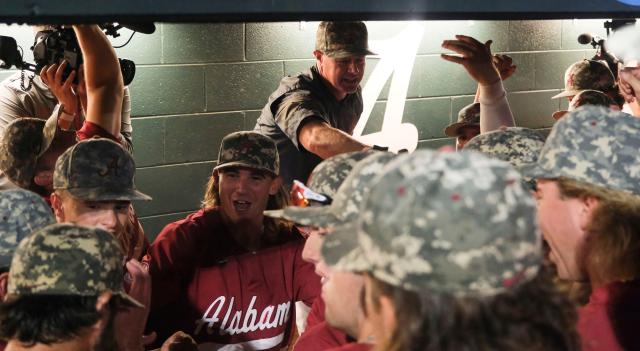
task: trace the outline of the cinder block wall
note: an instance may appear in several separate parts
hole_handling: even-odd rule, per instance
[[[151,241],[166,223],[182,218],[199,207],[204,185],[215,163],[221,138],[232,131],[252,129],[256,119],[269,94],[276,88],[281,77],[306,69],[313,64],[312,53],[317,23],[290,22],[285,23],[181,24],[159,24],[153,35],[136,34],[129,45],[118,50],[119,56],[134,60],[137,65],[136,77],[130,88],[132,92],[135,159],[138,167],[136,181],[139,188],[155,198],[151,202],[134,204]],[[593,55],[593,50],[577,43],[576,37],[585,31],[604,36],[603,20],[566,20],[561,21],[429,21],[421,42],[409,86],[403,121],[415,124],[419,131],[420,147],[436,147],[454,142],[443,135],[443,128],[455,118],[458,110],[472,101],[476,87],[461,66],[443,61],[440,57],[442,40],[452,38],[456,34],[468,34],[483,41],[493,39],[493,52],[510,54],[518,68],[517,73],[504,84],[518,125],[534,128],[548,128],[553,122],[551,114],[567,102],[549,99],[563,86],[562,78],[565,68],[573,62]],[[370,39],[384,39],[392,36],[407,25],[401,22],[369,22]],[[0,34],[16,36],[27,53],[26,58],[31,61],[29,49],[33,36],[31,30],[24,27],[2,26]],[[364,134],[380,130],[386,99],[387,84],[374,109]],[[121,37],[113,40],[116,45],[124,43],[131,32],[124,30]],[[377,58],[368,59],[366,79],[377,63]],[[0,72],[1,79],[11,72]]]

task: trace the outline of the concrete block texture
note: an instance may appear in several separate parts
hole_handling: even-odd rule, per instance
[[[530,51],[557,50],[561,49],[561,43],[562,39],[561,34],[562,26],[562,22],[558,20],[529,20],[527,21],[510,21],[509,26],[509,51]]]
[[[244,24],[240,23],[230,23],[228,24],[163,24],[163,52],[162,57],[163,63],[201,63],[244,61]]]
[[[204,66],[147,66],[145,67],[138,67],[136,77],[130,87],[132,99],[132,116],[146,116],[204,112],[205,108],[204,81]]]
[[[200,161],[208,161],[217,160],[220,142],[227,134],[244,129],[244,115],[241,111],[231,113],[221,113],[213,114],[173,116],[165,118],[166,129],[165,136],[165,162],[170,164]]]
[[[246,58],[250,61],[293,59],[299,59],[312,58],[315,47],[315,35],[319,22],[280,22],[276,23],[246,23]]]
[[[525,91],[534,89],[535,85],[535,55],[530,53],[506,53],[512,58],[514,66],[516,64],[516,70],[513,75],[503,82],[506,91]]]
[[[131,40],[128,44],[120,48],[116,48],[116,52],[120,58],[124,58],[134,61],[136,65],[151,64],[160,64],[161,62],[163,41],[162,34],[162,25],[156,25],[156,29],[154,33],[150,34],[135,33],[132,38],[131,36],[133,32],[128,29],[123,29],[119,30],[120,37],[110,39],[115,48],[116,47],[124,45],[130,38]]]
[[[507,51],[509,47],[509,21],[427,21],[425,31],[422,38],[418,53],[421,54],[438,54],[446,51],[441,46],[443,40],[453,40],[459,34],[473,37],[484,43],[489,40],[492,40],[491,48],[493,52]]]
[[[134,150],[133,155],[137,167],[145,167],[164,164],[165,160],[165,118],[159,117],[152,117],[150,118],[135,118],[132,120],[133,130],[133,138]]]
[[[552,117],[553,112],[557,111],[561,105],[559,99],[551,100],[552,96],[558,93],[558,90],[551,90],[549,91],[517,92],[507,94],[510,104],[517,126],[539,129],[551,127],[555,121]]]
[[[253,130],[256,124],[256,122],[262,111],[258,110],[254,110],[252,111],[245,111],[244,114],[244,123],[243,130]]]
[[[155,240],[158,235],[165,226],[173,222],[183,219],[193,212],[181,212],[172,214],[162,215],[146,217],[139,218],[145,232],[146,236],[151,243]]]
[[[138,169],[136,176],[136,185],[143,192],[151,196],[153,200],[148,202],[142,201],[133,203],[139,217],[144,217],[188,211],[197,209],[204,193],[204,187],[214,167],[215,162],[201,162],[167,166],[151,167]]]
[[[416,59],[411,80],[409,85],[408,98],[434,97],[439,96],[462,95],[474,94],[478,85],[469,76],[464,68],[460,65],[443,60],[440,56],[421,56]]]
[[[261,109],[267,101],[268,97],[278,86],[279,82],[283,76],[283,64],[280,60],[272,62],[246,63],[207,65],[205,73],[207,111],[232,111]]]

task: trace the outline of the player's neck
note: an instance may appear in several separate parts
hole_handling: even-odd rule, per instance
[[[264,229],[264,226],[262,220],[260,221],[247,221],[237,222],[229,226],[230,234],[238,244],[249,251],[257,251],[261,246]]]

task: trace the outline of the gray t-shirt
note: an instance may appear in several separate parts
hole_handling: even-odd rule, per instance
[[[272,138],[277,145],[280,157],[280,173],[286,186],[290,185],[294,179],[306,182],[309,175],[315,166],[322,161],[320,157],[306,150],[298,141],[298,131],[302,125],[312,119],[323,121],[334,127],[351,135],[363,110],[362,94],[360,87],[355,93],[347,95],[341,102],[337,100],[323,81],[314,65],[309,71],[293,76],[289,76],[282,79],[277,90],[271,94],[256,123],[254,130],[262,133]]]
[[[17,72],[0,82],[0,137],[1,139],[8,124],[17,119],[23,117],[33,117],[46,120],[50,117],[58,103],[55,97],[48,88],[37,75],[34,77],[31,89],[24,91],[21,87],[21,73]],[[130,114],[131,110],[130,103],[130,96],[127,88],[125,88],[122,110],[121,121],[121,135],[125,141],[124,145],[132,153],[132,128]],[[16,186],[8,180],[6,176],[0,170],[0,190],[4,189],[15,188]],[[29,83],[25,76],[25,85]]]

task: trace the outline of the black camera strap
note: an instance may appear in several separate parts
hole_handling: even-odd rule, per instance
[[[31,76],[27,76],[24,69],[22,69],[21,72],[21,89],[26,92],[26,91],[30,90],[33,84],[33,80],[35,77],[35,75]],[[25,80],[28,80],[28,82],[25,87]]]

